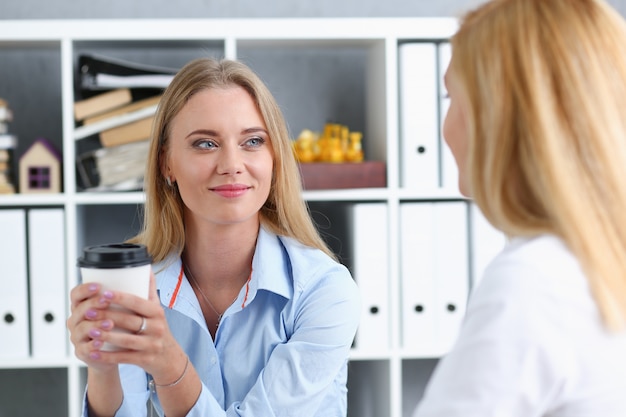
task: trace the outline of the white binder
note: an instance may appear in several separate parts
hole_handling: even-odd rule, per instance
[[[67,300],[65,256],[64,213],[63,209],[57,208],[29,209],[28,216],[28,237],[30,284],[30,302],[32,350],[32,356],[36,358],[54,357],[56,358],[66,356],[66,329],[65,325]]]
[[[469,280],[467,210],[465,202],[442,202],[426,203],[402,203],[400,207],[402,310],[402,347],[410,353],[426,356],[440,356],[447,352],[456,338],[466,308]]]
[[[471,230],[471,248],[472,270],[472,291],[476,288],[480,281],[487,266],[496,255],[504,248],[507,240],[505,234],[494,228],[486,219],[478,206],[472,203],[470,212]]]
[[[468,205],[464,202],[442,202],[433,204],[437,233],[435,237],[437,274],[435,287],[437,312],[436,317],[436,337],[438,348],[443,354],[448,352],[457,338],[466,309],[470,283],[469,266]]]
[[[399,46],[399,116],[401,145],[401,186],[405,188],[419,188],[434,189],[439,186],[439,149],[438,94],[437,47],[435,43],[428,42],[424,43],[404,43]]]
[[[0,291],[0,358],[25,358],[29,356],[27,271],[26,230],[25,212],[21,209],[0,209],[0,279],[2,283],[2,291]]]
[[[436,232],[436,226],[432,222],[432,205],[428,203],[401,203],[400,208],[400,267],[402,312],[401,335],[402,341],[401,346],[406,350],[417,354],[428,355],[435,350],[435,301],[434,296],[435,272],[435,247],[433,243],[433,237]]]
[[[362,310],[360,325],[355,338],[355,349],[369,351],[386,351],[389,347],[389,305],[388,300],[389,292],[388,288],[389,276],[388,246],[387,205],[383,203],[356,203],[351,208],[351,223],[353,248],[352,255],[353,262],[352,273],[361,293]]]
[[[439,137],[440,147],[440,159],[441,187],[454,192],[458,192],[458,170],[456,162],[450,149],[446,143],[443,134],[443,124],[449,107],[450,101],[444,81],[444,76],[449,64],[451,57],[451,46],[447,41],[438,45],[439,57],[439,94],[440,98],[439,102],[440,110],[440,133]]]

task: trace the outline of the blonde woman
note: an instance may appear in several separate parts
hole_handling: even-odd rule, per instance
[[[492,0],[466,15],[452,41],[452,59],[445,78],[451,104],[444,123],[444,135],[459,167],[460,192],[474,199],[490,223],[512,238],[506,248],[490,263],[469,304],[464,324],[455,347],[441,360],[414,415],[418,417],[554,416],[601,417],[626,416],[626,26],[623,19],[602,0]]]
[[[88,383],[84,411],[84,416],[146,416],[146,403],[151,402],[160,416],[346,416],[347,410],[346,386],[348,353],[359,321],[359,292],[347,269],[337,262],[315,229],[301,195],[300,178],[283,117],[276,102],[261,80],[245,64],[228,60],[197,59],[186,65],[167,88],[157,110],[145,179],[146,202],[143,232],[132,241],[145,244],[155,261],[152,297],[147,301],[123,293],[103,292],[96,285],[82,284],[71,291],[72,315],[67,321],[77,356],[88,365]],[[132,310],[128,315],[107,308],[112,302]],[[104,341],[123,348],[118,352],[101,351]],[[128,335],[109,331],[113,328],[124,328],[134,333]]]

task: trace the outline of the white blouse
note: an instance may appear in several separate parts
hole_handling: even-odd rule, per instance
[[[580,265],[561,240],[552,236],[543,236],[531,239],[514,239],[489,265],[480,284],[470,299],[465,319],[456,345],[440,362],[427,386],[425,394],[413,417],[457,416],[475,417],[626,417],[626,332],[610,333],[603,327],[599,313]]]

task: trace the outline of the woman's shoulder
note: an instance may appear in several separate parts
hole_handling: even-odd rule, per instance
[[[535,287],[542,289],[549,289],[556,286],[575,287],[586,283],[582,269],[577,259],[567,246],[560,238],[550,235],[541,235],[536,237],[526,238],[513,238],[486,268],[483,281],[505,287],[510,286],[518,290],[525,288],[531,289]]]
[[[556,236],[544,235],[531,238],[514,238],[501,253],[489,264],[481,281],[470,299],[470,309],[475,310],[490,310],[518,321],[520,332],[523,327],[532,333],[548,331],[554,331],[566,333],[577,333],[575,329],[570,327],[575,321],[579,327],[585,323],[591,328],[601,326],[597,308],[584,272],[576,258],[563,241]]]
[[[341,286],[347,289],[355,284],[351,274],[347,267],[329,256],[322,250],[305,245],[293,238],[281,235],[275,237],[276,241],[280,247],[293,279],[295,288],[299,288],[310,287],[314,285],[322,285]]]

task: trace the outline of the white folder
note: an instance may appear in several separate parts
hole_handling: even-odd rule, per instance
[[[439,187],[439,146],[438,91],[437,48],[435,43],[428,42],[424,43],[404,43],[399,46],[399,116],[401,143],[401,186],[405,188],[420,188],[433,189]]]
[[[471,230],[471,248],[472,270],[472,291],[476,288],[482,277],[487,266],[496,255],[504,248],[507,240],[505,234],[494,228],[486,219],[478,206],[472,203],[470,212]]]
[[[401,317],[401,344],[403,348],[416,354],[428,355],[435,350],[435,279],[435,246],[432,239],[436,233],[436,225],[432,223],[433,212],[431,203],[401,203],[400,208],[400,264],[402,312]]]
[[[64,214],[63,209],[56,208],[29,209],[28,216],[28,238],[31,296],[30,308],[31,318],[32,356],[36,358],[55,357],[64,357],[66,353],[66,329],[65,325],[66,313],[66,284]]]
[[[25,211],[21,209],[0,209],[0,279],[2,286],[0,293],[0,358],[26,358],[29,354],[28,316],[26,229]]]
[[[448,352],[456,340],[465,314],[470,285],[468,235],[468,207],[466,202],[442,202],[434,204],[435,224],[437,224],[437,233],[435,237],[435,246],[437,271],[435,288],[437,309],[436,320],[436,337],[438,348],[443,354]]]
[[[469,282],[467,210],[465,202],[426,202],[422,203],[402,203],[400,207],[402,310],[402,347],[413,354],[428,356],[437,356],[445,354],[456,339],[466,307]]]
[[[361,292],[362,309],[360,325],[355,338],[355,349],[369,351],[386,351],[389,346],[389,305],[388,300],[389,292],[388,287],[389,275],[387,205],[383,203],[355,203],[351,208],[350,222],[353,247],[352,257],[353,261],[352,270],[353,276]]]
[[[451,46],[447,41],[438,45],[439,59],[439,81],[440,85],[439,89],[440,123],[440,133],[439,138],[441,151],[440,156],[441,187],[456,192],[458,191],[458,170],[456,162],[450,149],[447,144],[443,135],[443,124],[450,104],[450,100],[447,94],[447,90],[444,81],[444,76],[449,64],[451,57]]]

